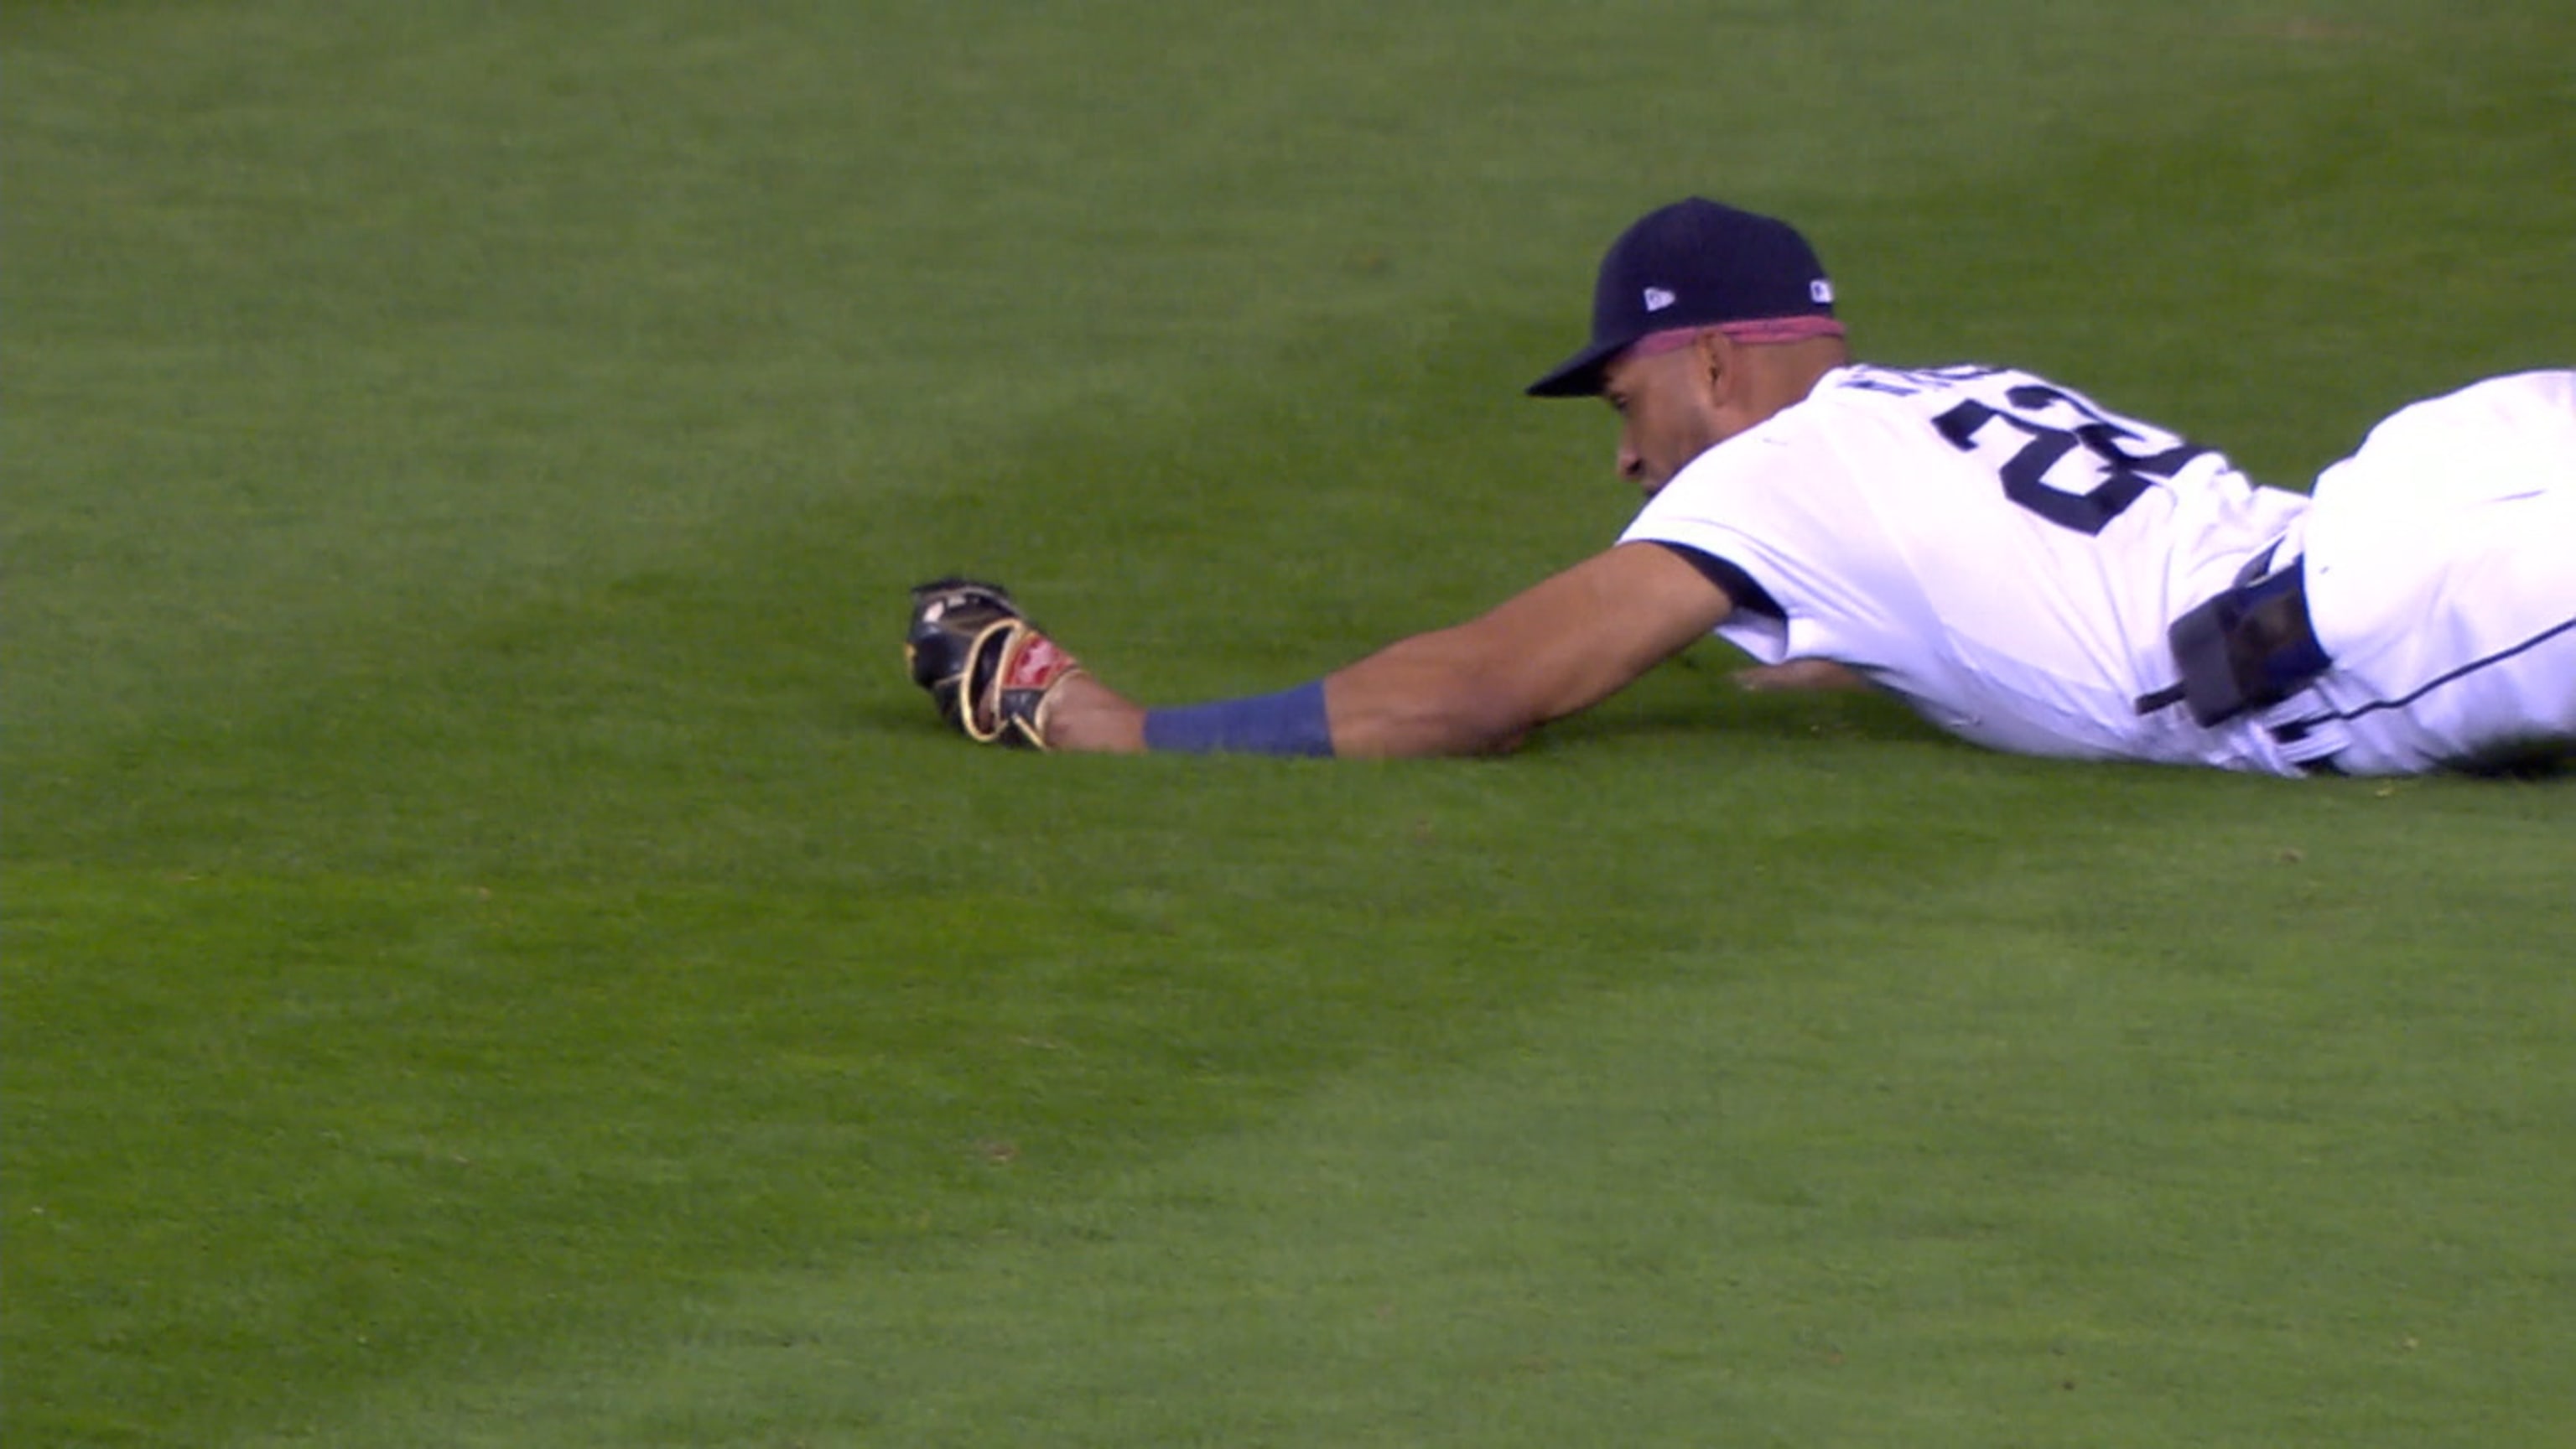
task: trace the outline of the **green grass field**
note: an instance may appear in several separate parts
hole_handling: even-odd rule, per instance
[[[1980,754],[1871,699],[1739,697],[1713,644],[1505,762],[1098,760],[977,751],[940,732],[897,664],[905,584],[960,567],[1003,577],[1106,678],[1160,703],[1279,688],[1481,607],[1616,536],[1634,496],[1611,476],[1609,415],[1517,394],[1580,337],[1599,247],[1643,208],[1694,191],[1794,216],[1824,252],[1865,356],[2025,365],[2227,448],[2257,476],[2298,486],[2392,407],[2487,373],[2576,360],[2576,17],[2562,1],[1592,3],[554,3],[51,2],[3,15],[5,624],[0,633],[0,1439],[36,1446],[2014,1446],[2576,1444],[2576,782],[2285,782]]]

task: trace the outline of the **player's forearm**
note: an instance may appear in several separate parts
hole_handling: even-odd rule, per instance
[[[1731,608],[1728,598],[1693,566],[1657,545],[1623,545],[1543,581],[1466,624],[1410,637],[1328,677],[1326,690],[1336,753],[1355,755],[1445,755],[1487,753],[1510,747],[1537,726],[1588,709],[1713,627]]]
[[[1335,754],[1350,757],[1395,757],[1482,754],[1509,748],[1548,716],[1540,703],[1511,689],[1499,670],[1480,667],[1470,640],[1454,629],[1404,640],[1327,677],[1324,689]]]

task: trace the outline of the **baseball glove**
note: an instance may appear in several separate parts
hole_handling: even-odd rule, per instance
[[[977,742],[1046,750],[1046,719],[1054,690],[1083,671],[1073,658],[1029,623],[1007,591],[995,584],[948,576],[914,587],[905,656],[912,679],[931,694],[943,722]]]

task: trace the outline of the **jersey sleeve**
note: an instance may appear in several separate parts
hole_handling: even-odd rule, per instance
[[[1784,612],[1768,592],[1743,569],[1730,560],[1691,546],[1655,539],[1656,544],[1688,562],[1710,582],[1726,594],[1732,608],[1777,619],[1784,618]]]
[[[1873,579],[1882,569],[1879,524],[1851,480],[1849,465],[1814,423],[1792,411],[1705,452],[1681,471],[1633,520],[1620,541],[1655,542],[1714,562],[1701,566],[1739,605],[1716,632],[1758,660],[1774,663],[1793,656],[1850,657],[1836,640],[1849,624],[1867,622],[1884,609],[1888,583],[1901,578]],[[1757,604],[1726,582],[1729,573],[1743,578]]]

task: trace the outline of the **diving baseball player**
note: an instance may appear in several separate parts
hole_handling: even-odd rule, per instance
[[[1644,216],[1612,245],[1597,274],[1591,342],[1529,389],[1536,396],[1602,396],[1622,419],[1617,466],[1647,498],[1619,543],[1464,624],[1405,639],[1321,679],[1277,694],[1178,708],[1142,709],[1091,678],[996,586],[951,578],[917,588],[906,654],[946,720],[975,739],[1058,749],[1407,755],[1506,749],[1536,726],[1590,706],[1713,630],[1761,661],[1833,660],[1961,738],[2018,753],[2195,764],[2278,774],[2418,772],[2576,746],[2576,372],[2537,372],[2488,381],[2400,411],[2305,495],[2253,485],[2224,456],[2032,374],[1987,367],[1900,369],[1854,364],[1815,253],[1786,223],[1694,198]]]

